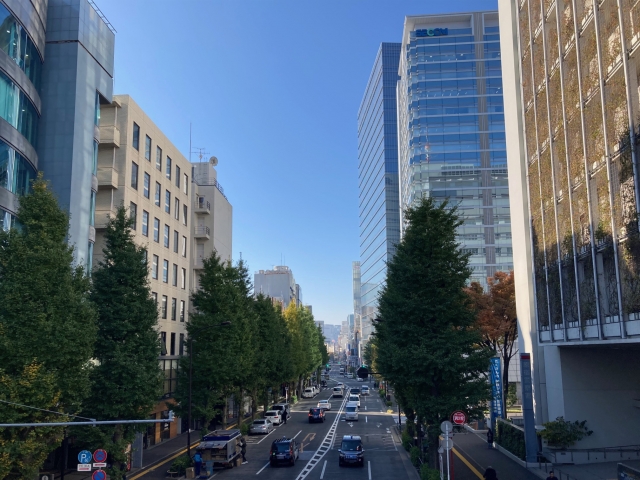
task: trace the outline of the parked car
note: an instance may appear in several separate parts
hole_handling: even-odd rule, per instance
[[[344,435],[342,441],[339,451],[339,465],[340,467],[346,464],[354,464],[363,467],[364,465],[364,451],[361,437],[352,435]]]
[[[305,389],[302,394],[302,398],[313,398],[315,395],[315,391],[313,388],[309,387]]]
[[[345,408],[345,420],[348,421],[358,421],[358,407],[357,403],[353,402],[348,402]]]
[[[308,417],[309,423],[320,422],[324,422],[325,420],[324,410],[322,408],[316,407],[314,408],[310,408],[309,410]]]
[[[279,404],[275,404],[269,409],[272,410],[276,410],[282,412],[286,412],[287,418],[287,419],[291,418],[290,409],[290,404],[288,403],[277,403]]]
[[[359,395],[350,394],[349,397],[348,403],[355,403],[359,409],[360,407],[360,399]]]
[[[274,425],[280,425],[283,421],[281,411],[277,410],[270,410],[266,412],[264,416],[270,420]]]
[[[274,428],[273,423],[269,419],[265,418],[266,419],[258,419],[254,420],[250,427],[249,432],[250,435],[257,434],[269,434]]]
[[[271,466],[274,467],[283,463],[293,466],[299,457],[300,446],[295,439],[291,439],[286,437],[281,438],[273,441],[271,446],[269,460]]]
[[[320,400],[316,406],[324,410],[331,410],[331,403],[328,401],[330,400]]]
[[[367,386],[363,386],[361,390],[361,395],[365,396],[370,394],[369,387]]]

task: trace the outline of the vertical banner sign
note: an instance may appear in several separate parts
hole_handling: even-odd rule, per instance
[[[491,369],[490,374],[492,390],[492,418],[504,418],[502,409],[503,407],[502,396],[503,390],[501,374],[501,362],[499,357],[493,357],[491,360]]]
[[[537,462],[538,442],[537,435],[535,429],[535,423],[533,407],[533,396],[531,370],[531,361],[529,353],[520,353],[520,359],[522,394],[523,418],[524,422],[526,462]]]

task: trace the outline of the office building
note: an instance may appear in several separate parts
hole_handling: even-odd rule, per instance
[[[163,352],[160,363],[165,373],[163,397],[152,413],[155,419],[166,418],[168,414],[167,400],[172,398],[177,384],[177,370],[179,357],[184,354],[184,342],[189,309],[191,253],[192,194],[191,165],[188,161],[129,95],[115,95],[110,105],[103,105],[101,110],[100,135],[97,163],[97,181],[98,187],[95,209],[96,242],[94,256],[94,266],[103,258],[104,234],[109,216],[113,216],[120,205],[124,205],[134,219],[133,232],[135,242],[147,248],[150,288],[158,306],[158,326]],[[180,422],[172,422],[167,430],[157,423],[150,426],[147,435],[149,446],[180,434]]]
[[[400,237],[400,217],[399,208],[396,91],[400,53],[400,43],[382,43],[379,47],[358,113],[358,142],[360,261],[353,265],[355,327],[360,335],[366,334],[366,339],[370,335],[372,322],[376,315],[378,294],[386,279],[386,262],[391,260]],[[356,293],[356,285],[360,283],[360,291]]]
[[[0,0],[0,21],[3,27],[0,32],[0,94],[2,98],[0,105],[0,229],[7,229],[13,225],[19,205],[19,196],[27,194],[31,186],[30,182],[35,178],[38,165],[37,143],[39,118],[42,113],[42,100],[39,93],[45,52],[45,28],[47,16],[46,0],[23,2],[19,0]]]
[[[193,203],[191,209],[191,251],[193,255],[192,284],[195,290],[199,287],[198,277],[204,265],[204,259],[209,258],[214,251],[224,263],[232,260],[232,207],[221,185],[218,181],[215,167],[219,160],[215,157],[211,157],[208,162],[195,162],[191,163],[192,179],[192,195]]]
[[[254,274],[254,291],[255,295],[262,294],[269,297],[282,304],[284,310],[292,302],[296,302],[297,307],[301,305],[301,289],[296,283],[291,269],[287,266],[275,266],[273,270],[260,270]]]
[[[636,120],[639,116],[638,81],[640,54],[640,28],[637,3],[624,0],[499,1],[503,71],[506,125],[518,319],[521,328],[520,351],[531,354],[536,425],[561,417],[586,422],[593,434],[578,442],[573,448],[592,449],[638,444],[640,369],[640,242],[638,231],[639,194]],[[571,452],[572,462],[589,461],[585,453]],[[607,461],[618,460],[620,454],[605,454]]]
[[[398,128],[401,213],[425,195],[441,201],[447,199],[458,208],[464,223],[458,230],[458,239],[464,251],[470,253],[471,280],[483,284],[499,270],[510,271],[513,265],[511,239],[503,108],[500,38],[497,12],[476,12],[446,15],[408,16],[405,20],[400,61],[398,91]],[[406,226],[401,218],[401,229]]]
[[[315,325],[321,329],[323,336],[325,335],[325,322],[321,320],[315,320]]]

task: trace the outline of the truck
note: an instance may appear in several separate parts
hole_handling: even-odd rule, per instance
[[[232,429],[230,430],[216,430],[205,435],[196,449],[202,457],[203,466],[209,475],[213,474],[212,469],[216,467],[232,468],[241,463],[241,442],[242,436],[239,429]]]

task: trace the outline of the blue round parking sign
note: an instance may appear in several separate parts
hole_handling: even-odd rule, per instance
[[[106,473],[102,470],[97,470],[93,472],[92,477],[93,480],[106,480]]]
[[[78,459],[79,463],[86,464],[91,463],[92,457],[92,456],[91,452],[87,450],[82,450],[78,455]]]

